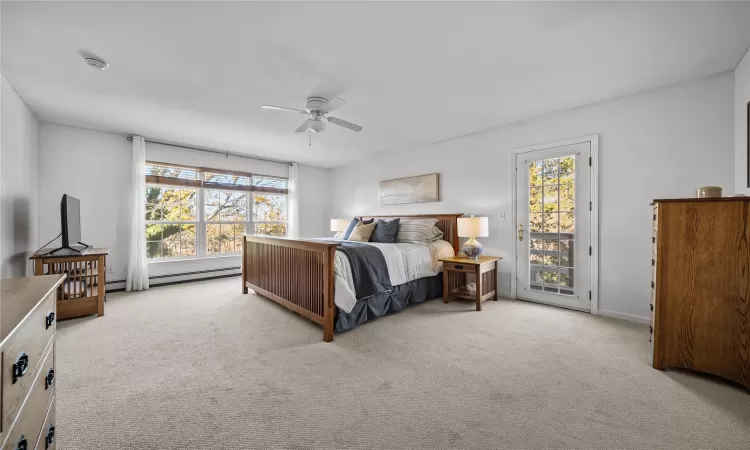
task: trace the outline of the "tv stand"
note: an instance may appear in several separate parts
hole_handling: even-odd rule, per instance
[[[58,254],[52,255],[44,248],[30,258],[34,263],[34,275],[64,274],[68,276],[57,289],[57,299],[56,312],[57,318],[62,319],[94,314],[104,316],[104,305],[106,293],[106,258],[109,253],[109,249],[103,248],[91,248],[87,246],[83,254],[78,253]]]
[[[89,250],[92,246],[86,244],[79,241],[78,244],[82,244],[80,247],[74,246],[65,246],[54,249],[48,252],[47,255],[54,255],[59,252],[64,252],[59,255],[81,255],[85,254],[87,250]]]

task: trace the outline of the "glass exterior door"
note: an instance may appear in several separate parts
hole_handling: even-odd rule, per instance
[[[517,154],[517,255],[517,297],[577,309],[590,310],[589,292],[590,288],[589,262],[590,228],[590,169],[589,165],[590,143],[576,144]]]

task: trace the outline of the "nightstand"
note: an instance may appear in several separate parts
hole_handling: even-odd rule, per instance
[[[448,303],[451,297],[476,301],[476,310],[481,311],[481,301],[491,298],[497,301],[497,261],[502,258],[490,256],[481,256],[477,259],[456,256],[439,260],[443,262],[443,302]],[[472,273],[475,277],[476,293],[472,295],[466,288],[467,280]]]

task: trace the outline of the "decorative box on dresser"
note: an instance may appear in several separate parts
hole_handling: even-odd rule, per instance
[[[0,445],[2,450],[54,449],[55,382],[56,291],[66,275],[49,275],[0,280],[0,365],[3,369],[0,373]]]
[[[655,200],[653,204],[652,303],[653,367],[662,370],[673,368],[690,369],[718,376],[740,384],[750,389],[750,197],[679,199]]]

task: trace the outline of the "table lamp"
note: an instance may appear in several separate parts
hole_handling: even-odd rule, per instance
[[[330,231],[339,233],[347,230],[350,222],[345,219],[339,219],[331,219],[330,224],[331,222]]]
[[[472,216],[470,217],[457,219],[458,231],[458,237],[468,237],[469,239],[463,244],[462,251],[467,258],[477,259],[482,254],[483,246],[474,238],[479,237],[488,237],[488,217],[476,217]]]

